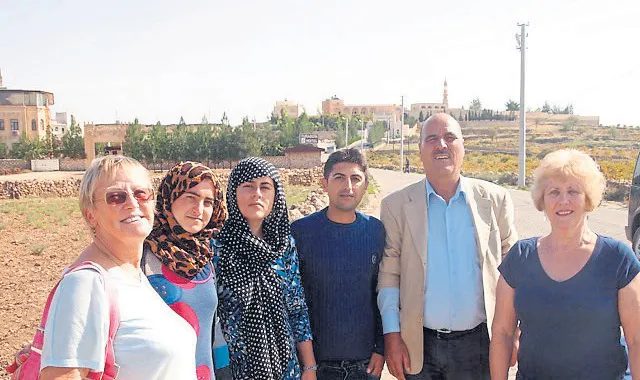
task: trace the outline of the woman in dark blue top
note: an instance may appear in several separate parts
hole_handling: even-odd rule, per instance
[[[622,326],[629,349],[629,355],[633,379],[640,378],[640,279],[640,263],[627,245],[614,239],[596,234],[588,227],[587,216],[601,201],[606,181],[592,158],[577,150],[559,150],[546,156],[535,171],[532,196],[537,209],[543,211],[551,226],[551,232],[546,236],[521,240],[512,248],[499,268],[501,275],[497,289],[497,298],[490,352],[491,379],[506,379],[514,340],[514,334],[518,321],[521,332],[518,356],[518,379],[576,379],[611,380],[624,378],[629,358],[620,341],[620,327]]]

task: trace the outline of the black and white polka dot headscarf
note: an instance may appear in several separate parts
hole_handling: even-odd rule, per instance
[[[239,374],[234,373],[234,378],[251,379],[281,379],[290,361],[296,353],[292,351],[292,330],[288,323],[286,305],[282,288],[278,276],[269,264],[282,255],[289,246],[290,227],[283,188],[278,171],[273,165],[261,158],[251,157],[240,161],[231,173],[227,189],[228,218],[217,238],[223,245],[219,263],[219,282],[241,300],[241,308],[238,329],[246,344],[247,364],[242,366],[249,373]],[[237,204],[237,189],[241,184],[266,175],[273,180],[275,191],[273,208],[262,224],[264,239],[253,235]]]

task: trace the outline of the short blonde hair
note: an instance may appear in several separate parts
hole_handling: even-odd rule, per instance
[[[606,185],[606,182],[604,177],[595,161],[587,154],[574,149],[562,149],[550,153],[546,155],[534,172],[534,180],[531,191],[535,207],[541,212],[544,207],[544,192],[547,186],[546,183],[548,178],[573,178],[577,180],[584,190],[586,198],[586,211],[593,211],[600,203],[602,199]]]
[[[81,181],[79,195],[80,208],[82,215],[86,218],[85,210],[94,207],[94,194],[98,183],[102,180],[114,180],[119,169],[140,168],[146,170],[138,161],[132,158],[119,155],[109,155],[94,159],[85,173]]]

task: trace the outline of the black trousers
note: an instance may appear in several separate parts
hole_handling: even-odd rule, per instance
[[[489,361],[489,336],[486,322],[473,329],[464,331],[456,331],[449,333],[443,333],[424,328],[424,352],[423,367],[420,373],[416,375],[406,375],[406,379],[419,380],[490,380]]]

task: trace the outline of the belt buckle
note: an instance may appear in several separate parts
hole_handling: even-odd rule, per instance
[[[437,329],[436,331],[439,333],[445,334],[449,334],[453,332],[452,330],[448,329]]]

